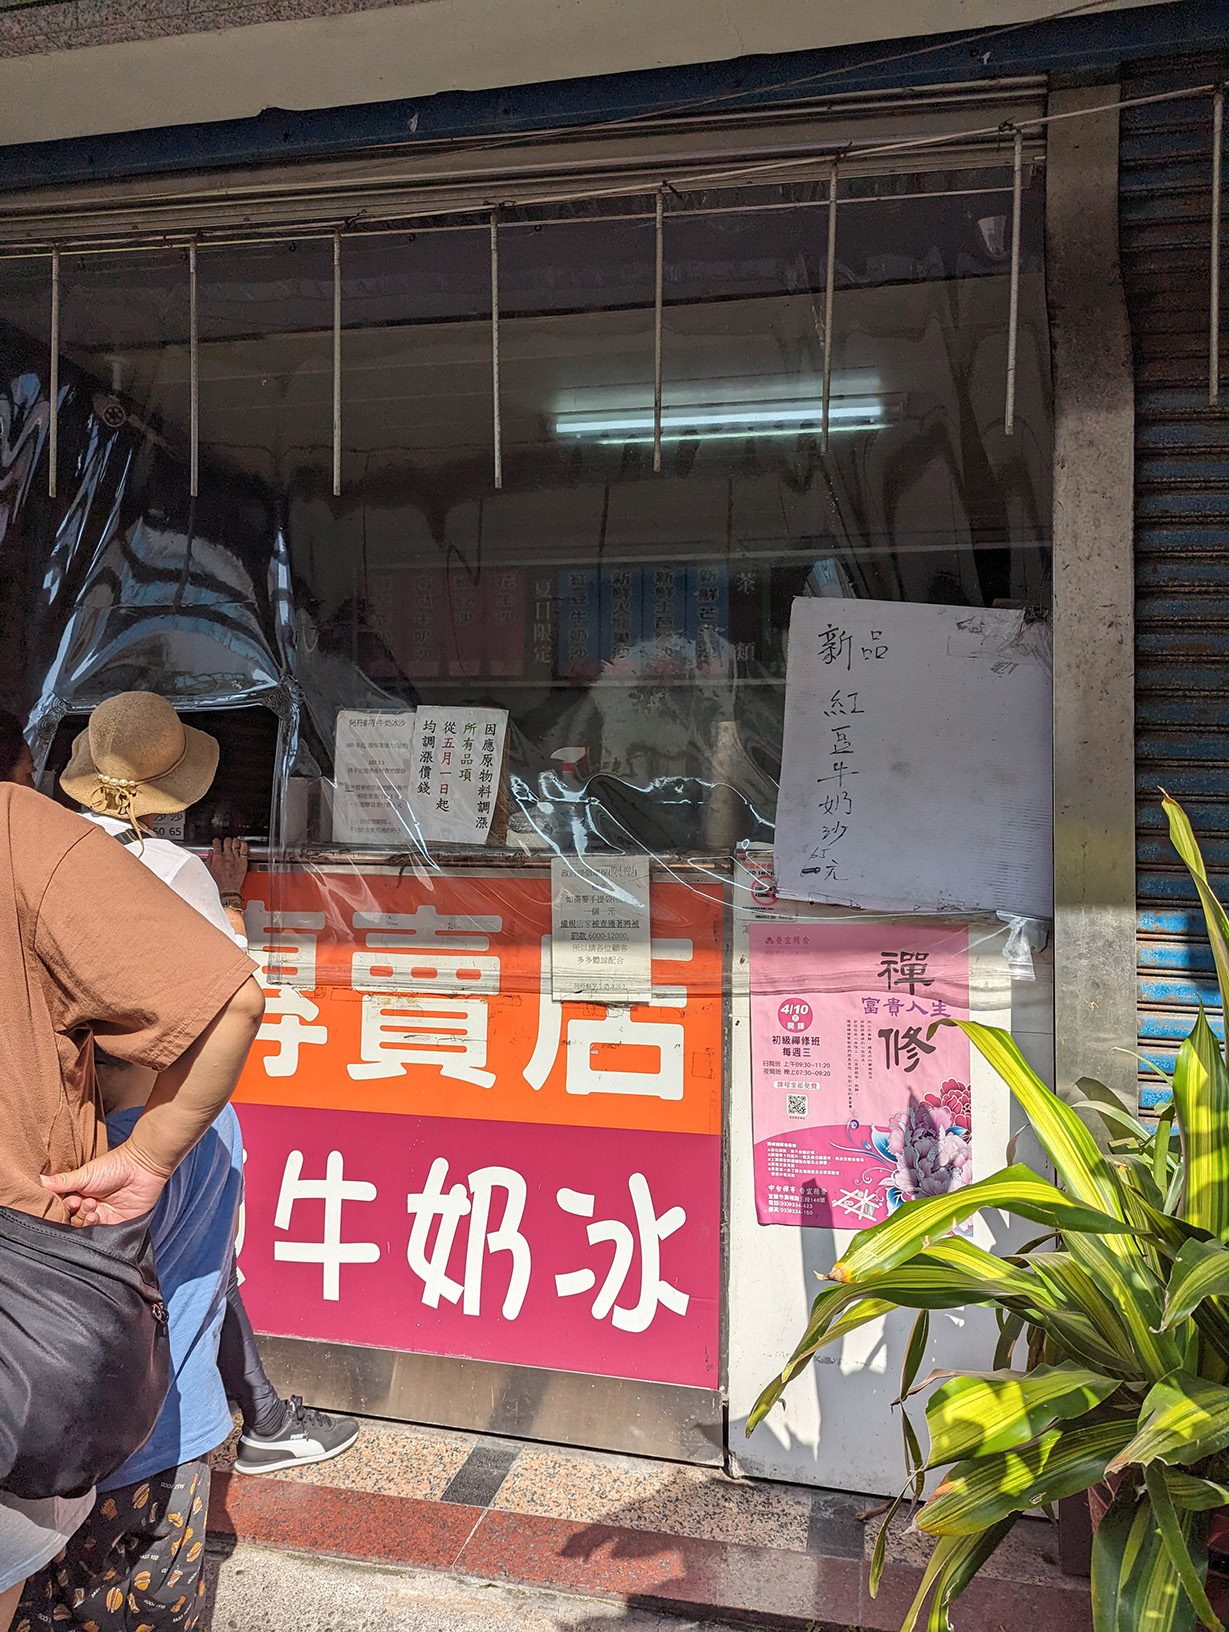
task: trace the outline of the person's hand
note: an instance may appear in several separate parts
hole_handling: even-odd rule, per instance
[[[61,1197],[73,1225],[119,1224],[149,1213],[158,1200],[166,1182],[165,1176],[144,1165],[126,1142],[75,1170],[41,1178],[43,1187]]]
[[[206,864],[217,886],[221,896],[236,895],[240,893],[248,871],[249,859],[249,847],[243,840],[228,838],[224,840],[214,840]]]

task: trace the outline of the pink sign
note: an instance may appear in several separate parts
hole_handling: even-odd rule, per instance
[[[245,1298],[256,1329],[272,1334],[715,1388],[719,1381],[720,1139],[706,1135],[483,1122],[445,1118],[243,1104],[240,1109],[247,1160],[242,1265]]]
[[[956,1189],[971,1181],[970,1043],[961,1031],[934,1021],[969,1014],[969,945],[965,927],[929,927],[912,920],[872,924],[756,922],[749,927],[753,1066],[754,1167],[759,1222],[859,1230],[879,1222],[906,1201]]]

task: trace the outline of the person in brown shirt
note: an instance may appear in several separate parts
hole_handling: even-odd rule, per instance
[[[82,1224],[123,1222],[152,1210],[168,1178],[229,1098],[261,1020],[264,1002],[249,959],[105,832],[24,787],[3,783],[0,787],[0,1205],[39,1217]],[[23,1502],[0,1491],[0,1632],[8,1628],[24,1577],[54,1557],[91,1505],[89,1499]],[[109,1152],[94,1066],[94,1039],[115,1058],[159,1073],[146,1108],[126,1143]]]

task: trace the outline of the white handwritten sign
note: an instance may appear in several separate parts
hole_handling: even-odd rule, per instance
[[[789,645],[783,765],[777,815],[776,868],[781,897],[909,913],[956,913],[991,909],[1044,918],[1053,914],[1051,675],[1048,630],[1015,611],[805,598],[794,600]]]

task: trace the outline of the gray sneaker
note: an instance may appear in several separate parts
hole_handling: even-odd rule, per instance
[[[292,1467],[324,1462],[342,1454],[355,1444],[359,1431],[358,1423],[349,1417],[327,1413],[304,1405],[301,1397],[293,1396],[289,1402],[290,1413],[285,1424],[280,1430],[267,1435],[246,1431],[240,1437],[235,1464],[235,1472],[249,1475],[266,1474]]]

